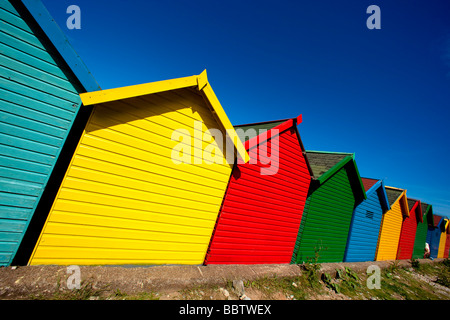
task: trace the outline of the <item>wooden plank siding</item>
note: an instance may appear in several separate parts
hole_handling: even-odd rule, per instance
[[[403,219],[403,215],[408,215],[408,210],[406,202],[406,190],[400,192],[400,194],[397,198],[391,205],[391,209],[383,215],[382,225],[381,223],[380,233],[377,246],[376,261],[389,260],[395,260],[397,255],[398,247]],[[390,187],[386,187],[386,192],[393,189]]]
[[[351,213],[353,212],[355,200],[352,193],[346,170],[342,170],[309,197],[307,206],[305,210],[299,232],[300,241],[296,248],[296,263],[306,262],[310,258],[315,258],[315,250],[318,250],[318,262],[339,262],[343,261],[348,233],[351,221]]]
[[[414,247],[413,251],[412,258],[416,259],[420,259],[424,258],[425,248],[425,244],[427,239],[427,235],[428,227],[432,222],[433,219],[432,206],[424,202],[421,202],[421,210],[423,215],[422,217],[422,221],[419,221],[416,232],[416,235],[414,243]]]
[[[440,232],[441,232],[439,244],[438,254],[437,258],[444,258],[445,252],[447,235],[446,230],[448,226],[448,219],[444,218],[441,223],[440,228]]]
[[[0,0],[0,265],[9,265],[15,255],[41,197],[80,107],[81,100],[78,94],[84,90],[77,78],[73,75],[63,59],[55,49],[51,42],[24,7],[18,2],[13,6],[9,1]]]
[[[307,151],[307,157],[312,168],[317,170],[321,173],[320,177],[315,173],[315,178],[319,180],[313,180],[306,203],[295,246],[291,261],[293,263],[303,263],[315,258],[317,262],[343,262],[349,230],[355,205],[360,203],[366,196],[362,187],[355,163],[351,156],[346,156],[335,165],[332,173],[327,168],[326,159],[314,159],[313,155],[309,156]],[[328,176],[324,181],[319,182],[322,176]],[[336,154],[329,154],[331,158]],[[364,196],[358,196],[363,192]]]
[[[398,248],[397,253],[397,259],[402,260],[411,259],[413,253],[416,234],[418,223],[420,222],[422,214],[421,210],[420,201],[414,200],[408,198],[407,200],[410,211],[408,216],[403,218],[402,226],[400,236]]]
[[[428,226],[427,237],[427,243],[429,244],[430,248],[430,256],[433,258],[438,258],[440,241],[441,241],[441,234],[440,225],[442,221],[444,218],[441,216],[437,215],[433,215],[433,220],[432,224]]]
[[[46,264],[202,264],[232,169],[232,164],[204,163],[195,164],[194,160],[195,148],[201,150],[209,145],[223,152],[218,141],[205,142],[212,138],[209,129],[218,129],[225,135],[222,125],[218,123],[202,95],[197,89],[185,88],[97,104],[87,125],[62,184],[30,261],[31,265]],[[175,162],[172,158],[172,149],[181,142],[171,139],[173,130],[184,129],[192,147],[191,164]],[[201,127],[195,128],[194,121],[201,121]],[[204,138],[194,141],[198,134]]]
[[[382,181],[375,180],[375,182],[369,179],[361,178],[366,190],[367,199],[357,205],[354,211],[350,228],[345,254],[344,261],[349,262],[371,261],[375,260],[375,255],[381,223],[383,215],[389,208]]]
[[[291,126],[268,140],[264,140],[248,150],[250,158],[255,159],[256,163],[237,164],[234,168],[204,264],[238,264],[289,263],[291,258],[310,182],[311,176],[304,157],[300,138],[294,121]],[[263,155],[274,153],[277,148],[279,157],[269,159]],[[271,174],[263,173],[262,169],[272,166],[276,167]],[[277,131],[282,124],[271,129]],[[260,128],[254,124],[251,128]],[[265,163],[272,161],[270,166]]]
[[[446,234],[446,239],[444,253],[443,257],[445,258],[449,258],[450,250],[450,223],[447,227]]]

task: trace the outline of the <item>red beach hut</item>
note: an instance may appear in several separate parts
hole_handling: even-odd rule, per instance
[[[311,170],[305,158],[305,151],[297,127],[301,120],[301,115],[298,118],[236,126],[235,129],[249,154],[251,160],[245,164],[238,164],[234,167],[205,260],[205,264],[259,264],[290,263],[302,216],[303,210],[311,179]]]
[[[416,200],[411,198],[407,198],[408,206],[410,211],[408,216],[403,217],[402,227],[400,237],[397,253],[397,259],[411,259],[413,253],[417,227],[419,223],[423,222],[422,217],[422,213],[421,204],[420,200]]]

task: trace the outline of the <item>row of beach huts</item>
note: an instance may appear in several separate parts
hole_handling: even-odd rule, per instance
[[[319,262],[365,261],[424,258],[427,243],[432,258],[448,258],[450,249],[450,219],[434,212],[431,204],[407,196],[406,190],[387,186],[379,179],[360,177],[354,153],[306,151],[298,130],[303,117],[233,126],[211,87],[205,71],[198,75],[102,91],[42,3],[36,0],[0,0],[0,266],[51,264],[55,265],[218,264],[272,264],[303,263],[315,258]]]

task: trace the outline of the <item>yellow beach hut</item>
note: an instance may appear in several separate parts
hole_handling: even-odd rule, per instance
[[[105,264],[202,264],[232,170],[233,163],[237,158],[248,162],[248,154],[213,91],[204,72],[199,75],[132,86],[92,92],[80,95],[83,104],[93,109],[29,261],[29,265],[55,264],[60,265],[77,264],[82,265]]]
[[[437,258],[444,258],[445,256],[446,241],[447,237],[447,232],[446,232],[449,226],[450,222],[450,221],[448,218],[444,218],[442,221],[440,226],[441,232],[439,245],[438,254]]]
[[[406,194],[406,190],[386,186],[385,189],[391,209],[384,214],[382,219],[375,259],[376,261],[389,260],[394,260],[396,259],[402,225],[403,217],[409,216],[409,211]]]

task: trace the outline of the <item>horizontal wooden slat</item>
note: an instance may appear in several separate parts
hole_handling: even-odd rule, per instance
[[[7,124],[14,125],[23,130],[27,130],[37,134],[39,137],[43,137],[43,139],[47,139],[47,141],[41,139],[42,142],[50,144],[58,144],[60,140],[65,137],[65,130],[50,124],[39,121],[39,120],[27,118],[21,115],[16,111],[21,108],[16,105],[15,108],[16,113],[10,113],[7,107],[0,112],[0,121]],[[30,117],[29,110],[27,110],[27,116]],[[5,106],[10,103],[4,102]],[[30,112],[33,114],[35,112]]]
[[[261,175],[262,162],[239,164],[234,170],[227,191],[206,259],[206,264],[241,263],[289,263],[294,246],[310,181],[308,172],[295,131],[286,131],[280,135],[278,140],[279,156],[274,160],[278,165],[273,175]],[[249,155],[255,159],[259,159],[260,151],[264,154],[270,153],[271,141],[266,141],[254,150],[250,150]],[[270,157],[263,157],[264,160],[270,160]],[[285,144],[289,144],[289,148],[285,148]]]
[[[193,177],[192,173],[178,171],[176,176],[174,175],[163,175],[158,166],[152,166],[143,161],[130,159],[127,161],[128,165],[126,166],[120,164],[120,157],[115,158],[113,153],[108,159],[108,161],[102,161],[97,158],[90,158],[78,154],[76,158],[73,161],[73,167],[89,169],[96,168],[100,172],[112,172],[117,175],[127,177],[134,179],[165,186],[172,186],[177,185],[177,187],[185,190],[189,190],[196,193],[215,197],[219,197],[223,196],[223,188],[218,188],[211,185],[209,179],[203,179],[197,175],[197,182],[195,188],[192,187],[191,181]]]
[[[0,176],[7,178],[17,178],[18,180],[31,181],[35,181],[41,183],[44,181],[45,176],[51,172],[51,166],[48,164],[43,164],[32,161],[32,158],[28,159],[29,160],[23,159],[13,158],[11,154],[6,154],[4,155],[0,155],[0,159],[2,166],[0,166]]]
[[[44,93],[58,98],[59,99],[69,101],[69,102],[79,104],[81,100],[78,95],[74,90],[73,87],[68,86],[71,90],[61,88],[53,83],[44,81],[43,81],[42,77],[46,75],[36,69],[32,69],[36,72],[27,69],[23,70],[17,70],[17,67],[22,67],[18,65],[11,64],[9,60],[7,67],[0,66],[0,71],[3,77],[15,82],[32,88]],[[19,71],[24,71],[28,73],[25,73]],[[53,78],[48,80],[54,80]]]
[[[400,203],[401,202],[397,201],[391,206],[391,210],[385,213],[383,217],[377,250],[376,259],[377,261],[386,260],[395,260],[397,252],[402,223],[403,218]]]
[[[7,90],[20,95],[45,103],[54,108],[64,110],[70,113],[75,113],[79,106],[79,101],[75,98],[71,100],[64,99],[55,95],[49,95],[48,93],[41,91],[37,88],[27,86],[23,82],[20,75],[16,73],[15,75],[7,78],[8,79],[4,78],[2,74],[0,74],[0,87],[5,90]]]
[[[47,224],[46,228],[46,232],[43,236],[44,240],[46,235],[76,236],[90,237],[95,244],[95,237],[118,239],[127,239],[147,241],[152,241],[166,243],[178,243],[193,244],[197,245],[204,242],[206,236],[200,235],[175,233],[173,232],[162,232],[149,230],[135,229],[117,228],[105,225],[97,226],[93,225],[69,223],[53,221]]]
[[[70,82],[64,72],[56,65],[50,62],[45,61],[37,57],[33,56],[30,52],[26,51],[20,51],[17,47],[11,46],[5,44],[0,41],[0,49],[5,58],[12,59],[31,67],[32,68],[54,76],[64,81]],[[57,85],[66,88],[70,88],[70,85],[66,86],[62,85],[60,81],[57,81]]]
[[[316,254],[315,250],[318,250],[318,262],[338,262],[343,261],[354,205],[354,198],[347,173],[345,167],[334,175],[310,195],[304,210],[304,216],[299,231],[297,242],[294,251],[295,262],[299,263],[306,261],[310,258],[314,258]]]
[[[68,68],[40,28],[36,29],[36,23],[28,20],[34,18],[28,15],[22,16],[7,0],[0,0],[0,119],[0,265],[9,265],[18,249],[23,236],[44,191],[70,129],[81,104],[81,100],[78,94],[79,82]]]
[[[55,61],[46,51],[41,48],[35,46],[26,42],[25,42],[2,29],[0,31],[0,38],[2,43],[18,50],[26,53],[47,63],[51,64],[56,65]]]
[[[144,98],[131,98],[122,103],[108,103],[96,106],[87,125],[54,203],[30,264],[54,262],[79,261],[107,264],[111,261],[125,261],[132,263],[163,261],[167,263],[201,263],[204,257],[231,172],[231,165],[215,164],[177,164],[172,161],[172,149],[178,142],[170,139],[175,125],[193,131],[193,123],[186,122],[195,119],[208,119],[202,123],[202,132],[208,129],[206,124],[215,122],[210,111],[202,105],[196,108],[197,99],[188,107],[176,100],[176,95],[167,100],[162,92],[155,97],[151,95]]]
[[[227,175],[224,169],[221,165],[201,163],[202,164],[188,163],[184,163],[176,164],[171,158],[171,153],[168,148],[166,153],[161,154],[153,151],[151,143],[147,144],[149,148],[148,150],[140,149],[120,144],[111,140],[102,139],[86,134],[82,139],[83,146],[80,149],[81,154],[87,156],[91,155],[90,151],[94,149],[93,153],[97,155],[99,154],[98,150],[102,152],[105,151],[121,156],[121,155],[127,157],[131,161],[135,159],[146,162],[153,165],[159,165],[161,174],[166,174],[166,171],[170,171],[166,175],[172,175],[179,171],[190,173],[206,178],[217,181],[223,181],[223,179],[227,179]],[[229,172],[231,170],[229,166],[228,168]]]

